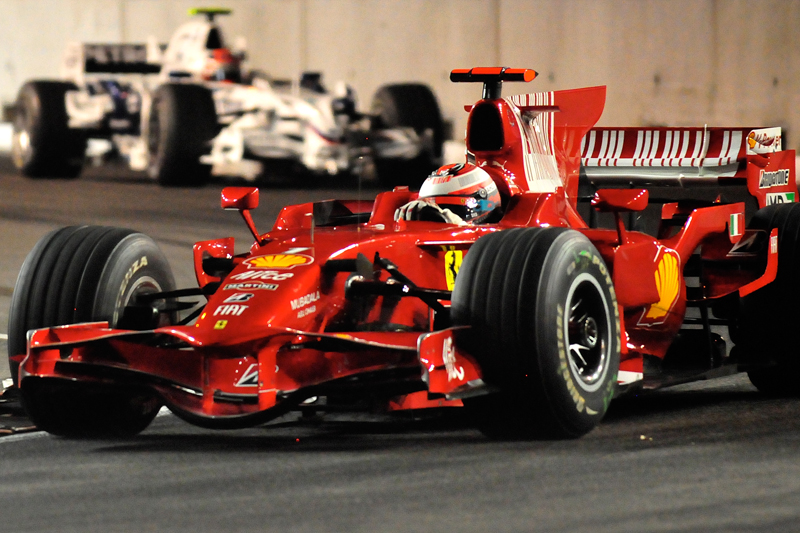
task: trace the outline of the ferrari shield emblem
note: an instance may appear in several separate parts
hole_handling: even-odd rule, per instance
[[[445,253],[445,274],[447,286],[447,289],[451,291],[454,289],[455,281],[463,259],[463,250],[450,250]]]

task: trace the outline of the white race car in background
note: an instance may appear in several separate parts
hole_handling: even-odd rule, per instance
[[[72,43],[66,51],[61,74],[67,81],[37,80],[26,82],[19,91],[12,140],[12,156],[17,167],[26,177],[78,177],[84,164],[88,139],[105,139],[114,152],[125,157],[133,170],[145,170],[163,186],[201,185],[212,173],[253,179],[276,169],[298,168],[322,175],[348,173],[376,177],[385,185],[413,184],[441,163],[444,127],[437,100],[428,86],[416,83],[385,85],[375,93],[369,114],[357,111],[354,91],[340,81],[331,93],[323,87],[320,73],[306,72],[296,81],[275,80],[262,73],[243,70],[244,46],[240,40],[236,52],[227,47],[214,16],[231,13],[229,9],[191,9],[192,15],[205,15],[181,25],[166,46],[152,40],[145,44],[102,44]]]

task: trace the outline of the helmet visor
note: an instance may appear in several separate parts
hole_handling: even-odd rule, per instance
[[[500,205],[499,200],[493,197],[483,198],[476,194],[468,196],[442,196],[432,198],[440,207],[448,209],[465,221],[470,222],[479,222]]]

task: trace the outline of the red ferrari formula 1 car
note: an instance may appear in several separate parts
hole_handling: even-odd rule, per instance
[[[418,196],[404,187],[382,193],[373,201],[329,201],[287,206],[268,233],[258,233],[248,212],[258,204],[258,189],[233,186],[222,191],[222,208],[239,210],[255,238],[249,253],[235,255],[232,237],[200,242],[193,247],[198,288],[176,290],[168,264],[152,239],[133,231],[102,227],[67,227],[45,236],[31,251],[19,275],[10,311],[9,350],[25,407],[36,425],[54,434],[71,436],[132,435],[146,428],[163,404],[186,421],[212,429],[258,425],[304,403],[323,410],[381,401],[389,410],[463,404],[486,434],[504,438],[577,437],[597,426],[616,394],[744,370],[758,388],[771,394],[799,392],[792,312],[800,292],[797,270],[800,233],[793,151],[781,151],[779,128],[593,128],[603,110],[606,88],[598,87],[501,97],[502,82],[533,80],[535,71],[500,67],[452,71],[451,81],[483,83],[482,99],[469,107],[466,164],[445,166],[434,175],[444,178],[477,167],[492,177],[503,204],[492,222],[461,225],[440,220],[396,220],[395,212]],[[190,297],[205,297],[206,304],[191,313]]]

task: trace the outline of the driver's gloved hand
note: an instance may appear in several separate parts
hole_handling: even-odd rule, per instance
[[[396,209],[394,216],[394,220],[410,220],[425,221],[442,222],[459,225],[466,225],[466,222],[460,217],[448,209],[443,209],[434,203],[429,202],[422,200],[414,200]]]

